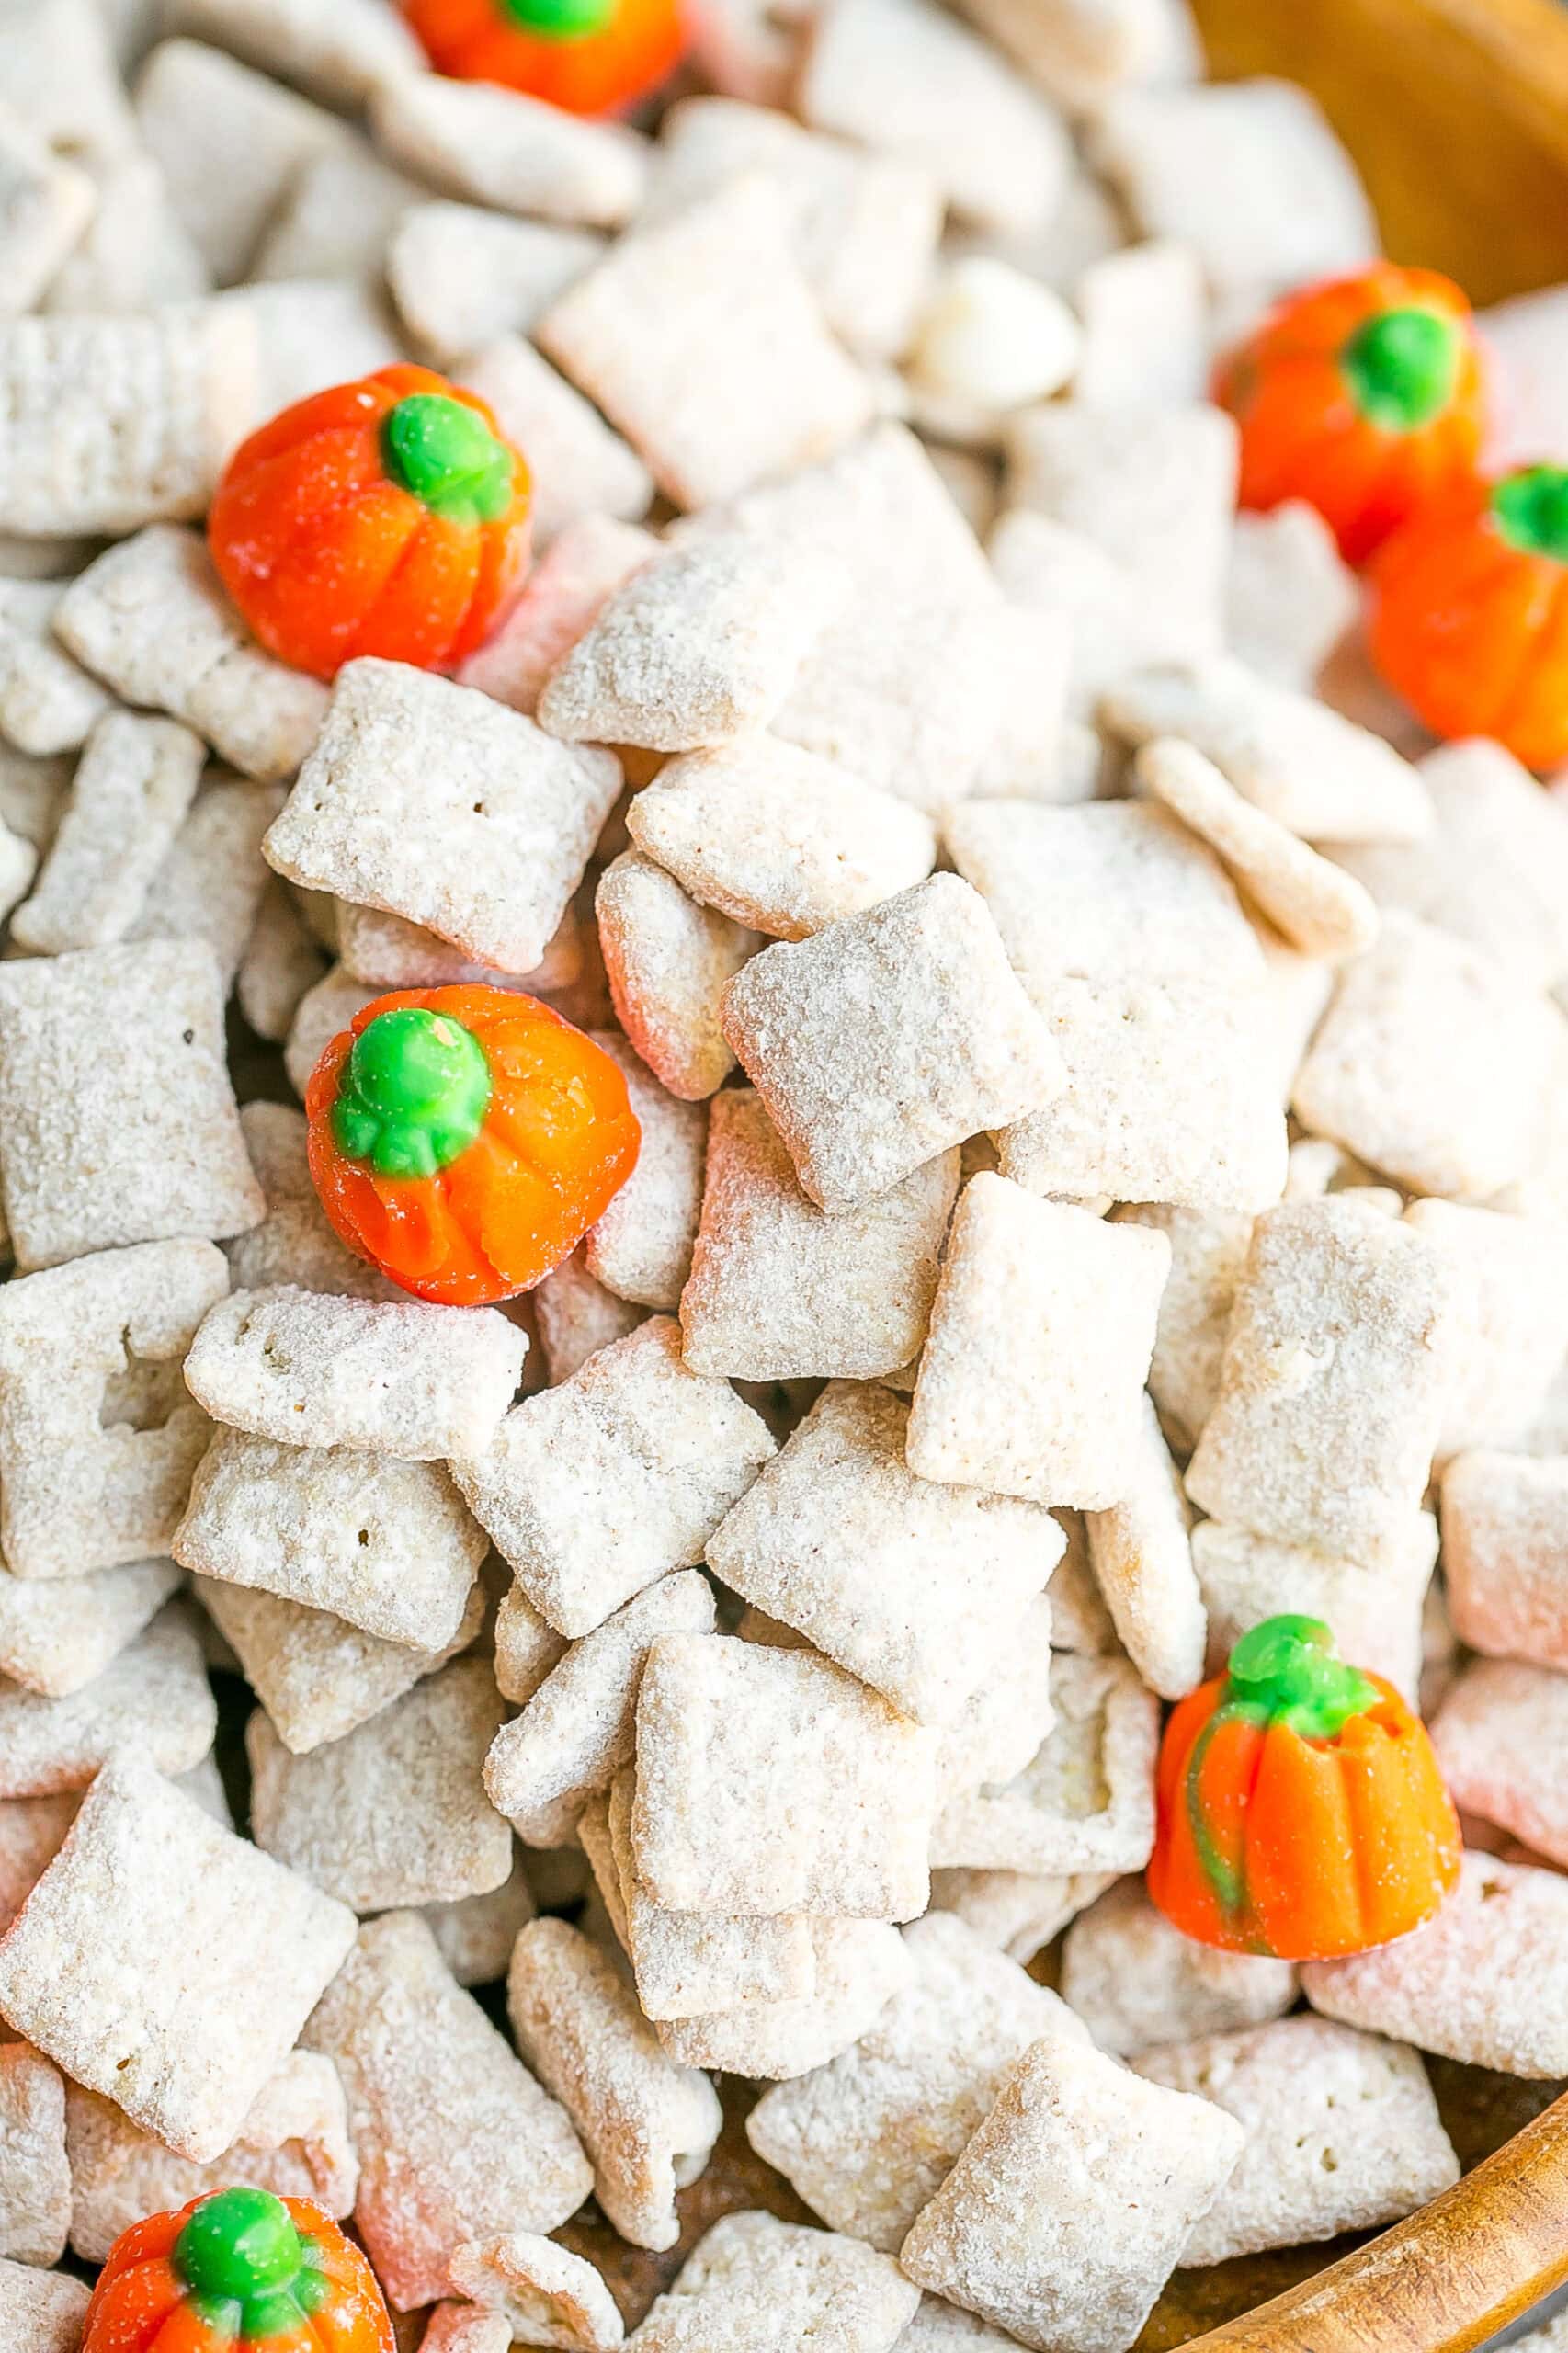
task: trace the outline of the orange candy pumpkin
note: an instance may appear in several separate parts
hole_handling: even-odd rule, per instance
[[[85,2315],[83,2353],[395,2353],[388,2310],[365,2256],[317,2206],[247,2187],[235,2187],[150,2217],[125,2232],[110,2249]]]
[[[1538,464],[1493,483],[1469,482],[1416,517],[1383,548],[1371,574],[1374,596],[1368,640],[1375,667],[1435,733],[1448,737],[1491,735],[1528,767],[1547,770],[1568,759],[1568,469]]]
[[[1476,463],[1483,428],[1484,389],[1479,347],[1468,303],[1458,287],[1437,274],[1381,262],[1354,276],[1312,287],[1281,302],[1217,371],[1213,396],[1236,417],[1241,438],[1240,504],[1264,511],[1293,498],[1312,504],[1328,523],[1346,561],[1358,566],[1421,504],[1467,475]]]
[[[590,1039],[528,995],[485,986],[463,985],[384,995],[367,1006],[324,1051],[305,1090],[310,1167],[326,1216],[347,1246],[420,1298],[453,1304],[489,1304],[529,1288],[562,1262],[602,1213],[637,1164],[641,1137],[620,1071]]]
[[[1458,1880],[1461,1844],[1459,1824],[1425,1729],[1391,1684],[1338,1661],[1327,1625],[1288,1614],[1265,1620],[1235,1643],[1227,1674],[1202,1685],[1176,1707],[1165,1730],[1158,1768],[1156,1842],[1146,1881],[1152,1900],[1176,1927],[1198,1941],[1224,1949],[1295,1960],[1337,1958],[1383,1944],[1432,1918]]]
[[[674,71],[685,46],[677,0],[405,0],[407,17],[437,71],[445,75],[500,84],[579,115],[597,115],[620,109],[657,87]]]
[[[210,511],[209,545],[225,586],[257,639],[281,660],[327,680],[357,655],[377,655],[424,668],[450,669],[483,642],[520,587],[528,563],[531,483],[524,458],[503,437],[486,404],[427,369],[400,365],[317,394],[282,412],[240,447],[222,477]]]

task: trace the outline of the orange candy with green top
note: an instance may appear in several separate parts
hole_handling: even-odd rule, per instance
[[[449,76],[499,84],[584,117],[613,112],[643,97],[665,81],[679,61],[686,44],[676,0],[405,0],[407,17],[437,72]]]
[[[281,660],[328,681],[350,659],[371,654],[428,669],[450,670],[485,641],[520,589],[530,556],[531,486],[526,460],[503,437],[487,404],[429,369],[402,364],[315,395],[282,412],[244,443],[230,462],[212,502],[208,528],[210,551],[224,585],[258,641]]]
[[[1233,1646],[1227,1674],[1204,1684],[1176,1706],[1166,1727],[1157,1772],[1158,1828],[1146,1883],[1153,1903],[1183,1934],[1222,1949],[1296,1961],[1346,1957],[1401,1937],[1434,1916],[1459,1879],[1461,1846],[1459,1824],[1425,1728],[1391,1684],[1338,1660],[1328,1626],[1303,1616],[1281,1615],[1257,1624]]]
[[[1467,483],[1415,517],[1384,547],[1373,569],[1369,648],[1377,669],[1434,733],[1446,737],[1490,735],[1532,769],[1551,769],[1568,759],[1568,468],[1541,464],[1518,470],[1495,482]]]
[[[619,1069],[590,1039],[526,994],[466,985],[385,995],[367,1006],[323,1053],[305,1096],[311,1171],[325,1213],[344,1243],[406,1290],[448,1304],[490,1304],[527,1290],[561,1264],[603,1212],[635,1167],[642,1138]]]
[[[1468,475],[1477,460],[1484,426],[1484,383],[1469,302],[1456,285],[1436,273],[1380,262],[1356,275],[1312,287],[1282,301],[1216,373],[1213,397],[1237,419],[1241,442],[1240,504],[1265,511],[1290,499],[1314,506],[1332,529],[1346,561],[1359,566],[1418,506]]]
[[[237,2186],[192,2201],[182,2210],[153,2215],[123,2234],[108,2256],[86,2313],[82,2353],[394,2353],[394,2336],[387,2308],[366,2257],[316,2205]]]

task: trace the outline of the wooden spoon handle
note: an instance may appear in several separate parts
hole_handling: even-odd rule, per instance
[[[1252,2353],[1470,2353],[1568,2279],[1568,2095],[1562,2097],[1499,2150],[1428,2206],[1303,2284],[1191,2342],[1193,2349],[1245,2347]]]

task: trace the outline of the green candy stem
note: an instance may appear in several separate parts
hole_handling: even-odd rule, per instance
[[[441,517],[469,525],[496,520],[506,513],[514,496],[514,453],[489,430],[480,414],[460,401],[440,394],[411,394],[390,411],[382,425],[382,456],[390,479]]]
[[[584,38],[604,30],[614,16],[616,0],[500,0],[502,11],[521,31],[543,39],[571,40]]]
[[[1344,347],[1340,362],[1359,409],[1374,425],[1390,433],[1412,432],[1433,421],[1451,401],[1459,375],[1461,348],[1460,331],[1450,320],[1429,309],[1408,307],[1388,311],[1364,324]]]
[[[324,2302],[327,2290],[314,2243],[301,2234],[279,2199],[257,2188],[234,2187],[201,2201],[187,2222],[174,2246],[173,2264],[213,2332],[257,2344],[292,2332]]]
[[[1492,491],[1490,505],[1498,530],[1510,545],[1568,564],[1568,469],[1543,464],[1516,472],[1500,481]]]
[[[1331,1631],[1325,1623],[1301,1615],[1285,1614],[1267,1619],[1251,1629],[1233,1648],[1220,1713],[1239,1714],[1256,1722],[1279,1722],[1307,1739],[1333,1739],[1351,1718],[1375,1707],[1380,1694],[1365,1675],[1337,1658]]]
[[[481,1131],[493,1088],[489,1067],[478,1040],[461,1022],[425,1008],[405,1006],[375,1017],[357,1037],[346,1064],[332,1118],[336,1145],[350,1159],[367,1163],[383,1177],[427,1179],[468,1150]]]

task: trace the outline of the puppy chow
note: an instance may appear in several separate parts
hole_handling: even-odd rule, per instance
[[[190,1622],[176,1610],[163,1615],[125,1645],[90,1679],[52,1699],[17,1681],[0,1682],[0,1796],[13,1798],[53,1795],[85,1788],[119,1748],[132,1749],[158,1771],[179,1776],[199,1763],[211,1749],[218,1719],[199,1643]],[[73,1681],[62,1665],[55,1674],[34,1680]],[[62,1637],[55,1633],[55,1652],[62,1650]]]
[[[1536,1458],[1480,1450],[1457,1456],[1448,1466],[1440,1484],[1443,1557],[1449,1608],[1455,1630],[1471,1647],[1491,1655],[1523,1659],[1568,1669],[1568,1455]]]
[[[583,1261],[590,1276],[621,1298],[659,1310],[676,1311],[688,1273],[702,1198],[707,1116],[699,1105],[679,1100],[667,1092],[618,1032],[599,1032],[594,1040],[621,1071],[642,1135],[637,1166],[585,1239]],[[460,1446],[448,1450],[466,1454],[477,1449]]]
[[[489,1986],[504,1978],[517,1935],[536,1915],[537,1908],[519,1858],[515,1855],[509,1875],[498,1887],[484,1893],[420,1907],[422,1916],[432,1930],[444,1962],[460,1986]]]
[[[308,0],[176,0],[168,14],[172,28],[210,40],[267,72],[307,89],[329,105],[351,108],[369,96],[381,80],[421,63],[419,47],[398,16],[378,0],[336,0],[329,17],[324,19]]]
[[[327,1223],[309,1173],[303,1113],[287,1105],[257,1100],[241,1107],[240,1119],[246,1149],[267,1202],[263,1222],[226,1245],[235,1287],[255,1290],[283,1282],[313,1291],[378,1300],[403,1298],[379,1272],[348,1250]],[[346,1012],[340,1020],[334,1015],[334,1032],[352,1017]]]
[[[1422,1662],[1421,1613],[1437,1556],[1438,1529],[1430,1513],[1412,1511],[1376,1565],[1266,1537],[1216,1519],[1200,1522],[1192,1533],[1192,1557],[1209,1617],[1208,1672],[1221,1672],[1234,1643],[1253,1624],[1287,1609],[1320,1619],[1332,1626],[1342,1657],[1372,1668],[1395,1685],[1414,1706],[1418,1695]]]
[[[1077,1915],[1067,1931],[1062,1958],[1061,1992],[1097,2046],[1116,2057],[1259,2025],[1290,2009],[1298,1992],[1297,1972],[1290,1962],[1215,1949],[1183,1937],[1150,1902],[1138,1880],[1124,1877]]]
[[[701,2072],[672,2063],[616,1969],[582,1934],[561,1920],[540,1919],[523,1929],[515,1946],[507,1981],[507,2011],[520,2051],[571,2116],[594,2167],[594,2192],[611,2222],[634,2246],[671,2247],[679,2234],[675,2192],[702,2174],[722,2122],[717,2094]]]
[[[940,2185],[987,2113],[1014,2062],[1035,2041],[1060,2035],[1089,2040],[1062,2002],[949,1914],[937,1913],[913,1926],[904,1937],[915,1968],[913,1982],[892,1998],[867,2034],[850,2050],[823,2068],[767,2092],[747,2119],[747,2136],[756,2153],[780,2171],[831,2227],[895,2255],[920,2211]]]
[[[777,1449],[764,1423],[723,1381],[694,1372],[681,1358],[678,1325],[657,1316],[623,1339],[596,1352],[570,1381],[512,1409],[485,1454],[454,1464],[454,1476],[474,1514],[512,1566],[528,1598],[559,1631],[574,1638],[586,1634],[653,1579],[699,1562],[710,1535]]]
[[[661,2295],[634,2337],[640,2353],[696,2353],[703,2345],[744,2347],[747,2353],[790,2353],[804,2343],[824,2353],[890,2353],[919,2303],[918,2293],[889,2258],[848,2238],[785,2222],[764,2211],[726,2214],[704,2235],[670,2289]]]
[[[448,2292],[451,2259],[473,2237],[508,2230],[553,2231],[574,2212],[593,2186],[592,2171],[566,2112],[540,2086],[471,1995],[460,1988],[445,1966],[429,1926],[415,1914],[399,1911],[362,1926],[348,1959],[311,2017],[304,2040],[335,2061],[343,2084],[360,2173],[354,2219],[390,2303],[408,2312]]]
[[[642,565],[661,552],[661,543],[639,526],[590,513],[564,525],[534,565],[514,607],[485,643],[463,662],[458,673],[460,683],[483,691],[514,709],[532,717],[550,675],[597,617],[608,598]]]
[[[1142,1870],[1152,1851],[1154,1833],[1154,1771],[1159,1733],[1159,1705],[1126,1660],[1060,1654],[1052,1665],[1052,1728],[1034,1757],[1012,1781],[1001,1787],[986,1786],[948,1802],[932,1833],[931,1859],[934,1866],[1013,1870],[1042,1874]]]
[[[101,2093],[180,2154],[207,2163],[231,2145],[260,2088],[286,2057],[311,2007],[341,1963],[352,1941],[352,1915],[210,1820],[199,1806],[141,1758],[121,1753],[99,1772],[62,1847],[0,1944],[0,2009],[14,2027],[85,2088]],[[243,1916],[253,1966],[243,2005],[233,1999],[233,1923]],[[76,1960],[64,1976],[58,1957],[68,1949]]]
[[[497,1629],[497,1668],[522,1704],[521,1712],[496,1730],[484,1764],[484,1783],[490,1798],[528,1846],[544,1847],[571,1844],[578,1817],[590,1800],[606,1790],[633,1754],[638,1687],[651,1643],[666,1632],[711,1633],[716,1620],[712,1590],[695,1570],[674,1573],[646,1588],[585,1637],[568,1646],[530,1691],[525,1690],[513,1626]]]
[[[362,658],[340,672],[320,735],[266,845],[268,861],[288,879],[422,923],[477,960],[519,974],[535,971],[580,881],[598,832],[619,790],[619,764],[604,749],[564,745],[485,696],[403,665]]]
[[[1085,2353],[1120,2353],[1133,2342],[1194,2226],[1211,2207],[1245,2147],[1244,2128],[1221,2109],[1134,2077],[1093,2048],[1059,2036],[1037,2041],[1012,2066],[989,2113],[903,2243],[900,2268],[922,2287],[965,2307],[1043,2352],[1068,2342]]]
[[[1242,512],[1235,517],[1225,579],[1224,613],[1226,643],[1250,671],[1280,687],[1310,691],[1323,665],[1358,616],[1359,599],[1356,578],[1340,557],[1331,531],[1314,507],[1301,500],[1289,500],[1267,513]],[[1348,854],[1353,870],[1358,856],[1375,853]]]
[[[23,2042],[0,2042],[0,2260],[47,2267],[59,2261],[63,2254],[72,2217],[72,2184],[65,2146],[65,2086],[55,2066]]]
[[[1116,1875],[1030,1873],[985,1869],[950,1868],[932,1871],[932,1911],[951,1912],[988,1944],[1025,1965],[1114,1881]]]
[[[0,2327],[18,2349],[26,2347],[28,2353],[79,2353],[90,2292],[85,2283],[68,2275],[0,2258]]]
[[[642,1309],[616,1296],[588,1273],[581,1247],[536,1287],[532,1299],[548,1385],[557,1386],[570,1380],[597,1350],[626,1337],[647,1319]]]
[[[1415,1201],[1405,1213],[1405,1223],[1457,1263],[1466,1282],[1465,1335],[1456,1356],[1455,1379],[1437,1449],[1440,1461],[1461,1449],[1523,1448],[1554,1377],[1568,1356],[1568,1236],[1549,1225],[1438,1199]]]
[[[271,877],[261,851],[264,835],[285,799],[282,786],[242,780],[211,769],[150,887],[128,938],[205,941],[215,956],[225,989],[234,982],[252,935],[262,899]]]
[[[937,1789],[939,1804],[989,1784],[1006,1785],[1025,1770],[1050,1733],[1054,1718],[1051,1695],[1052,1610],[1049,1591],[1028,1604],[1011,1625],[998,1663],[944,1733],[937,1760]]]
[[[1161,1298],[1148,1385],[1164,1426],[1176,1446],[1191,1450],[1217,1399],[1234,1291],[1245,1267],[1254,1220],[1245,1213],[1142,1203],[1117,1211],[1118,1222],[1136,1223],[1165,1234],[1171,1248],[1170,1270]]]
[[[436,366],[449,366],[505,337],[526,335],[551,302],[601,256],[604,240],[591,232],[542,221],[515,219],[480,206],[447,201],[405,203],[385,243],[385,275],[403,324]]]
[[[301,998],[324,974],[325,961],[286,884],[269,875],[266,878],[236,974],[236,1001],[249,1027],[267,1041],[280,1045],[287,1039]]]
[[[442,1647],[456,1632],[487,1544],[443,1466],[342,1449],[300,1449],[221,1427],[197,1470],[186,1514],[171,1542],[175,1559],[205,1575],[334,1613],[370,1635],[429,1651]]]
[[[1509,1832],[1544,1859],[1560,1864],[1568,1859],[1568,1817],[1556,1763],[1568,1722],[1568,1677],[1525,1661],[1483,1658],[1465,1666],[1445,1695],[1432,1723],[1433,1739],[1445,1780],[1462,1812]]]
[[[173,1563],[155,1559],[76,1576],[38,1581],[0,1574],[0,1677],[47,1700],[64,1699],[92,1685],[141,1633],[184,1580]],[[4,1714],[5,1684],[0,1682],[0,1717]]]
[[[487,342],[458,366],[458,380],[483,398],[494,412],[505,438],[526,453],[531,475],[533,529],[540,545],[547,545],[568,523],[597,514],[635,521],[645,514],[653,498],[653,482],[641,460],[604,421],[596,409],[519,335],[510,333]]]
[[[61,583],[0,577],[0,732],[16,748],[36,756],[76,749],[109,706],[108,695],[67,654],[51,633],[53,618],[64,592]]]
[[[178,2154],[131,2121],[110,2100],[71,2083],[65,2089],[64,2133],[69,2160],[70,2239],[74,2253],[89,2263],[102,2262],[119,2235],[151,2212],[178,2208],[196,2197],[241,2183],[312,2201],[339,2221],[353,2211],[358,2168],[348,2135],[344,2091],[330,2059],[297,2049],[290,2052],[255,2098],[230,2148],[211,2162],[199,2163]]]
[[[452,2286],[485,2312],[499,2314],[512,2343],[563,2348],[565,2353],[613,2353],[624,2341],[624,2324],[601,2274],[592,2265],[548,2238],[515,2232],[486,2243],[474,2242],[457,2250],[451,2265]]]
[[[786,2081],[823,2065],[858,2042],[889,2001],[913,1976],[913,1962],[898,1930],[883,1921],[822,1917],[810,1922],[815,1979],[811,1992],[788,1998],[746,2001],[729,2009],[661,2022],[657,2029],[662,2047],[678,2063],[767,2081]]]
[[[477,206],[590,228],[619,228],[637,210],[646,180],[646,141],[619,122],[589,120],[512,89],[476,80],[449,80],[428,73],[407,73],[381,83],[370,97],[369,123],[377,145],[391,161],[423,182]]]
[[[1152,1400],[1143,1397],[1140,1435],[1123,1498],[1108,1508],[1085,1511],[1089,1561],[1120,1640],[1149,1687],[1168,1699],[1180,1699],[1203,1678],[1207,1635],[1206,1613],[1192,1555],[1189,1511]]]
[[[654,1642],[645,1665],[637,1710],[637,1791],[631,1824],[636,1869],[657,1900],[677,1909],[776,1915],[788,1912],[881,1920],[916,1917],[928,1894],[925,1843],[931,1810],[936,1734],[908,1722],[862,1685],[812,1652],[777,1650],[731,1639],[676,1634]]]
[[[1073,397],[1077,404],[1108,407],[1128,404],[1176,409],[1202,400],[1206,384],[1209,335],[1207,293],[1199,259],[1190,245],[1171,239],[1152,239],[1090,261],[1076,281],[1073,296],[1082,325],[1081,346],[1073,377]]]
[[[835,340],[790,249],[789,209],[780,191],[763,176],[746,173],[668,220],[629,237],[555,301],[538,324],[537,338],[544,351],[625,436],[673,504],[687,509],[733,497],[767,479],[830,458],[872,419],[872,385]]]

